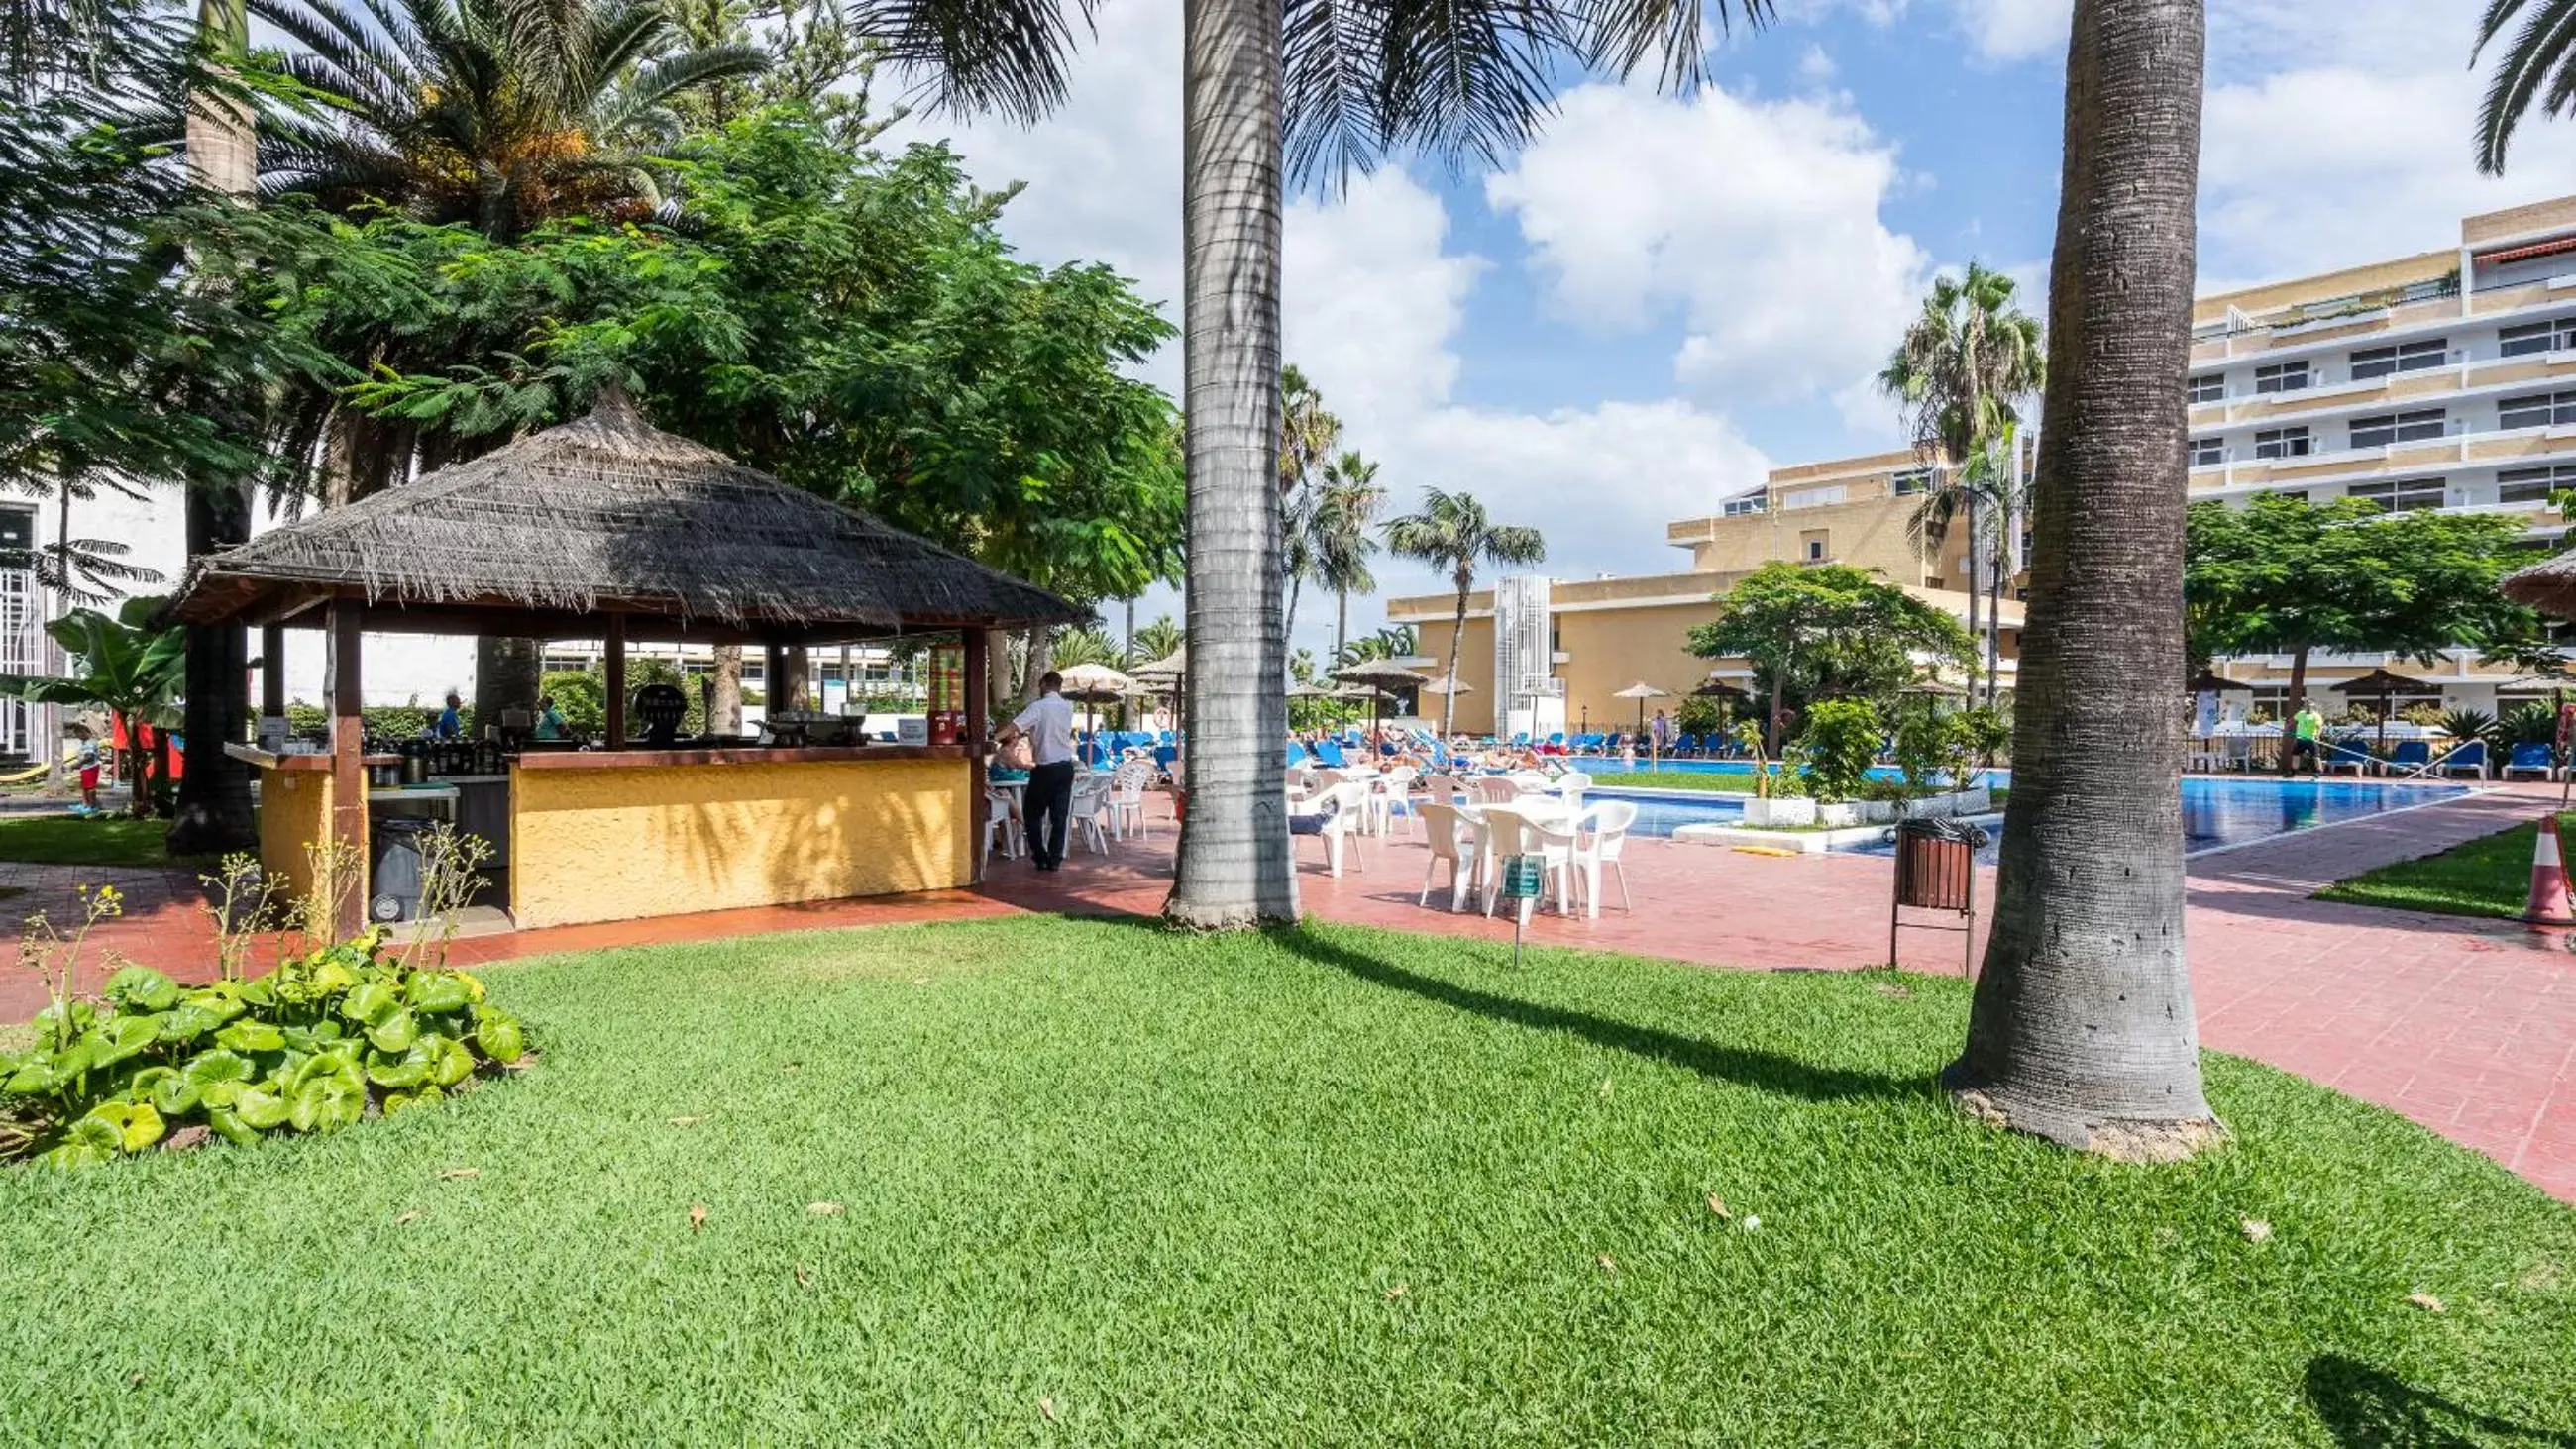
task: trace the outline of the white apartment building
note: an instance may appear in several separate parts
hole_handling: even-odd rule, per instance
[[[2197,302],[2189,390],[2189,485],[2193,499],[2239,500],[2262,494],[2365,499],[2389,511],[2419,509],[2506,514],[2521,520],[2534,540],[2558,541],[2568,527],[2549,500],[2554,490],[2576,489],[2576,196],[2463,219],[2458,247],[2204,298]],[[2378,654],[2312,657],[2312,690],[2381,666],[2437,684],[2440,692],[2397,703],[2494,710],[2544,695],[2544,686],[2479,664],[2473,651],[2457,650],[2433,667]],[[2221,671],[2257,686],[2256,703],[2278,710],[2290,665],[2286,655],[2223,660]]]

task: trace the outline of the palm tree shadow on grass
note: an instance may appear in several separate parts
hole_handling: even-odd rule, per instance
[[[2411,1385],[2368,1363],[2329,1353],[2310,1360],[2306,1374],[2306,1398],[2337,1444],[2357,1449],[2502,1449],[2506,1446],[2547,1446],[2576,1449],[2576,1432],[2520,1423],[2465,1407],[2431,1391]]]
[[[1705,1076],[1764,1091],[1819,1102],[1873,1098],[1934,1100],[1942,1096],[1934,1075],[1910,1078],[1824,1066],[1775,1052],[1720,1044],[1578,1010],[1541,1004],[1417,973],[1378,958],[1342,947],[1301,927],[1283,927],[1267,933],[1272,941],[1295,956],[1366,981],[1507,1024],[1539,1030],[1566,1032],[1598,1045],[1681,1066]]]

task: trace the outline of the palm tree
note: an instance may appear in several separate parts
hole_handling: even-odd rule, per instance
[[[1168,615],[1163,615],[1132,631],[1128,665],[1132,666],[1164,658],[1180,650],[1186,642],[1185,631]]]
[[[737,43],[686,49],[661,0],[558,0],[541,5],[482,0],[249,0],[250,10],[303,47],[285,62],[294,78],[321,96],[337,115],[320,121],[286,113],[269,118],[261,190],[307,192],[335,210],[372,202],[394,205],[423,220],[466,224],[506,241],[551,217],[642,212],[661,200],[646,163],[680,130],[669,103],[692,91],[757,75],[768,65],[759,46]]]
[[[2035,494],[2035,549],[2015,711],[2014,784],[2004,828],[1993,932],[1975,992],[1966,1047],[1946,1077],[1981,1113],[2062,1143],[2125,1156],[2181,1156],[2221,1135],[2202,1091],[2196,1023],[2183,943],[2182,716],[2143,683],[2178,679],[2183,668],[2184,395],[2195,272],[2195,210],[2205,39],[2204,0],[2077,0],[2068,65],[2064,169],[2051,289],[2049,378]]]
[[[2046,372],[2040,323],[2014,305],[2014,280],[1972,261],[1963,277],[1937,277],[1921,309],[1878,378],[1879,388],[1905,408],[1919,451],[1936,469],[1934,485],[1924,494],[1912,524],[1918,542],[1944,537],[1953,520],[1965,521],[1968,547],[1968,629],[1979,633],[1979,593],[1990,571],[1996,571],[1990,603],[2000,604],[2000,560],[2010,551],[2004,546],[2017,525],[2007,463],[1997,452],[2010,446],[2019,418],[2018,405],[2041,390]],[[1999,609],[1990,606],[1983,625],[1987,648],[1987,703],[1994,701]]]
[[[2528,11],[2529,15],[2505,46],[2477,116],[2474,139],[2479,171],[2498,176],[2505,171],[2507,147],[2518,124],[2535,106],[2548,114],[2562,116],[2576,111],[2576,0],[2490,0],[2480,22],[2471,62],[2474,66],[2492,43]]]
[[[1342,424],[1324,407],[1320,393],[1295,365],[1281,368],[1281,418],[1280,469],[1283,552],[1282,568],[1287,592],[1282,634],[1292,639],[1301,588],[1308,581],[1323,583],[1316,533],[1322,515],[1318,484],[1324,460],[1340,440]]]
[[[1348,600],[1352,593],[1371,594],[1377,586],[1368,562],[1379,546],[1372,534],[1387,491],[1374,482],[1380,466],[1354,450],[1345,450],[1327,465],[1307,532],[1318,583],[1335,590],[1337,607],[1333,659],[1339,661],[1348,640]]]
[[[186,638],[183,629],[154,627],[152,617],[168,600],[160,595],[127,599],[114,617],[81,607],[45,625],[45,631],[75,661],[71,675],[61,678],[16,676],[0,681],[0,687],[37,704],[104,707],[130,728],[145,724],[163,732],[175,723],[173,702],[184,680]],[[151,813],[155,782],[162,772],[160,745],[137,770],[130,811],[138,819]]]
[[[1370,635],[1349,641],[1335,656],[1335,669],[1341,669],[1372,660],[1406,658],[1414,654],[1419,644],[1413,625],[1399,624],[1385,627]]]
[[[1119,660],[1119,650],[1103,629],[1091,624],[1058,630],[1051,636],[1047,662],[1049,667],[1060,670],[1078,664],[1115,665]]]
[[[1279,237],[1284,185],[1289,176],[1338,178],[1398,148],[1494,160],[1529,136],[1547,111],[1552,82],[1578,60],[1626,75],[1652,62],[1666,83],[1687,88],[1702,77],[1705,48],[1699,0],[1478,0],[1439,6],[1389,0],[1314,5],[1291,0],[1183,0],[1184,405],[1189,493],[1187,606],[1193,683],[1188,702],[1191,797],[1167,918],[1197,928],[1237,927],[1294,916],[1296,897],[1283,808],[1286,643],[1281,603]],[[1064,97],[1067,53],[1094,10],[1089,0],[989,0],[975,5],[855,0],[852,28],[883,43],[888,59],[926,68],[936,104],[1036,120]],[[1714,8],[1722,26],[1737,9],[1752,23],[1769,19],[1771,0],[1738,0]]]
[[[1394,554],[1450,570],[1455,587],[1455,606],[1447,672],[1453,682],[1456,678],[1468,602],[1479,561],[1502,565],[1533,565],[1545,559],[1544,539],[1535,528],[1493,523],[1482,504],[1471,495],[1426,488],[1423,511],[1391,520],[1386,526],[1388,546]],[[1444,695],[1441,734],[1444,740],[1452,731],[1456,690]]]

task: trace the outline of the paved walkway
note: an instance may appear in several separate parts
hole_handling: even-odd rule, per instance
[[[2188,928],[2204,1040],[2374,1101],[2503,1162],[2552,1193],[2576,1202],[2576,959],[2562,935],[2500,922],[2329,904],[2306,898],[2323,883],[2500,829],[2543,810],[2556,791],[2520,786],[2200,857],[2191,865]],[[1611,907],[1597,920],[1537,917],[1530,939],[1655,955],[1713,966],[1854,969],[1886,963],[1889,861],[1853,855],[1764,857],[1713,847],[1641,839],[1628,852],[1634,912]],[[1164,820],[1150,837],[1043,877],[1021,862],[996,862],[991,883],[980,891],[737,911],[486,936],[458,942],[459,962],[779,930],[940,920],[1032,910],[1153,913],[1168,890],[1172,831]],[[1326,919],[1508,941],[1509,921],[1447,912],[1445,890],[1418,904],[1428,850],[1399,838],[1361,845],[1358,868],[1337,881],[1322,874],[1315,845],[1299,841],[1303,907]],[[9,908],[61,910],[76,876],[128,890],[132,915],[101,929],[98,944],[165,968],[210,960],[210,935],[178,871],[114,872],[0,864],[0,889],[19,888]],[[1922,971],[1959,972],[1963,941],[1953,933],[1906,931],[1901,963]],[[0,1021],[25,1020],[42,1002],[31,972],[0,968]],[[1991,899],[1992,872],[1979,872],[1980,902]]]

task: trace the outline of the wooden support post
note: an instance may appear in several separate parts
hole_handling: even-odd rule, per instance
[[[330,719],[332,758],[331,844],[347,857],[335,865],[353,865],[356,880],[318,879],[315,887],[331,891],[336,907],[332,928],[344,939],[364,928],[368,888],[368,815],[361,755],[363,740],[361,701],[360,615],[355,605],[334,600],[327,612],[326,709]]]
[[[970,764],[970,822],[969,859],[974,863],[970,879],[981,885],[983,877],[984,844],[989,826],[985,745],[987,706],[985,695],[987,663],[986,631],[971,627],[962,631],[964,659],[964,718],[963,738]]]
[[[262,717],[267,718],[282,718],[286,712],[287,697],[285,676],[286,632],[283,624],[267,624],[261,628],[262,674]]]
[[[789,707],[783,693],[787,667],[785,646],[772,642],[764,646],[763,710],[765,719]]]
[[[626,629],[623,615],[611,613],[607,616],[605,642],[605,708],[607,748],[611,750],[624,749],[627,743]]]

